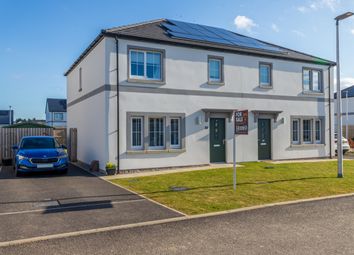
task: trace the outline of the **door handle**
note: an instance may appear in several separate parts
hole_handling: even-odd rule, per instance
[[[225,143],[226,139],[223,139],[223,143],[225,146]]]

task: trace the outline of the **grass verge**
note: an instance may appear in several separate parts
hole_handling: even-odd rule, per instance
[[[220,211],[277,202],[341,194],[354,192],[354,161],[344,161],[344,178],[337,178],[336,161],[332,161],[308,163],[295,163],[277,164],[263,163],[265,162],[244,163],[242,168],[238,168],[237,173],[237,191],[234,192],[232,186],[232,168],[228,168],[168,174],[134,178],[110,180],[111,181],[168,206],[190,215]],[[188,189],[184,191],[173,191],[170,187],[184,187]]]

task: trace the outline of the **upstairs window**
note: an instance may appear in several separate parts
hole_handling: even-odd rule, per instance
[[[62,113],[54,113],[54,120],[57,121],[63,121],[64,119],[64,114]]]
[[[305,68],[304,70],[303,68],[303,90],[306,92],[322,92],[322,71],[313,69],[309,69]]]
[[[80,66],[79,71],[79,89],[78,90],[79,92],[82,91],[82,69]]]
[[[221,57],[217,57],[209,56],[208,59],[208,82],[211,83],[223,83],[223,58]]]
[[[272,64],[268,63],[260,63],[259,66],[259,85],[262,87],[271,87],[272,85]]]
[[[129,51],[129,61],[130,69],[129,78],[134,79],[160,81],[162,80],[162,52],[157,51],[139,50],[133,49]]]

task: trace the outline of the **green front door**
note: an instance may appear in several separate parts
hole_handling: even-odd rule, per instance
[[[261,160],[267,160],[271,159],[271,138],[270,119],[258,119],[258,159]]]
[[[210,121],[210,162],[225,162],[225,119],[221,118],[211,118]]]

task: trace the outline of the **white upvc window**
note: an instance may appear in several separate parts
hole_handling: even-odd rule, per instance
[[[135,150],[143,149],[143,117],[132,117],[131,120],[131,145],[132,149],[137,149]]]
[[[312,130],[313,132],[312,125],[312,119],[304,119],[303,122],[303,143],[308,144],[312,143],[313,140],[312,135]]]
[[[303,90],[306,92],[321,92],[323,91],[322,80],[323,82],[322,75],[322,71],[320,70],[305,68],[303,70]]]
[[[152,51],[133,49],[129,49],[129,62],[130,70],[129,77],[133,79],[149,80],[162,81],[162,53],[158,51]]]
[[[292,143],[295,144],[299,144],[300,142],[300,119],[293,119],[292,122]]]
[[[270,63],[260,63],[259,66],[259,83],[261,87],[271,87],[272,85],[272,64]]]
[[[164,149],[165,145],[165,133],[164,122],[164,118],[160,117],[158,118],[149,118],[149,148],[154,149]]]
[[[63,121],[64,119],[64,113],[54,113],[54,121]]]
[[[316,119],[315,122],[315,141],[317,144],[321,144],[322,140],[321,138],[322,134],[321,121],[320,119]]]
[[[175,149],[180,148],[181,148],[181,123],[180,118],[171,118],[170,121],[170,147]]]
[[[216,57],[209,57],[208,62],[208,72],[209,76],[208,78],[210,83],[222,83],[223,81],[222,70],[223,66],[223,62],[222,58]]]

